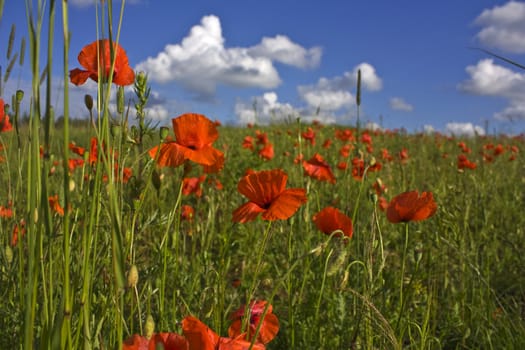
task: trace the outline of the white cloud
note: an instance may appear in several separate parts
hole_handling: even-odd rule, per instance
[[[248,49],[249,54],[254,57],[264,57],[286,64],[302,68],[308,68],[315,67],[319,65],[322,53],[322,49],[319,47],[315,47],[308,49],[308,50],[293,42],[287,37],[283,35],[278,35],[273,38],[265,37],[262,39],[261,43]]]
[[[445,127],[445,133],[455,136],[467,136],[484,135],[485,133],[484,129],[480,126],[475,125],[471,123],[463,123],[453,122],[451,123],[447,123]]]
[[[300,118],[302,122],[309,123],[315,120],[325,124],[331,124],[336,122],[336,116],[332,113],[311,108],[302,108],[296,107],[288,103],[283,103],[278,101],[278,95],[274,92],[267,92],[260,96],[254,97],[251,102],[238,101],[235,106],[235,113],[238,119],[239,124],[244,125],[250,123],[256,123],[262,125],[277,122],[291,122],[296,120],[296,118]]]
[[[217,85],[221,84],[237,87],[255,87],[269,89],[277,87],[282,81],[272,61],[277,61],[297,67],[311,67],[319,64],[322,49],[315,47],[307,50],[284,36],[277,36],[273,38],[263,38],[260,44],[249,48],[235,47],[226,49],[220,21],[218,17],[211,15],[202,18],[201,23],[192,27],[189,34],[178,44],[169,44],[155,57],[150,57],[136,66],[136,70],[148,72],[150,80],[162,83],[177,81],[186,89],[194,93],[199,97],[208,99],[214,96]]]
[[[336,111],[342,109],[347,109],[355,105],[355,96],[349,91],[355,91],[357,83],[357,72],[361,69],[361,85],[363,90],[377,91],[382,88],[382,80],[377,75],[374,67],[367,63],[362,63],[353,68],[353,72],[345,72],[342,76],[338,76],[330,79],[321,77],[315,85],[303,85],[298,87],[298,92],[301,98],[311,107],[329,111]]]
[[[401,98],[397,97],[394,97],[390,99],[390,105],[391,109],[396,110],[409,112],[413,111],[414,107],[410,104],[405,101]]]
[[[431,125],[429,124],[427,124],[423,126],[423,129],[424,133],[429,134],[431,134],[435,132],[435,128]]]
[[[503,98],[509,101],[510,106],[501,111],[496,113],[494,117],[499,120],[525,120],[525,73],[518,73],[502,66],[496,65],[492,59],[483,59],[475,65],[468,66],[466,70],[470,78],[458,85],[459,89],[475,95],[483,95]]]
[[[525,53],[525,2],[510,1],[505,4],[500,6],[496,6],[491,9],[486,9],[476,18],[475,23],[483,28],[480,31],[476,36],[479,41],[484,45],[503,50],[508,52],[521,53]]]
[[[246,124],[251,123],[264,124],[291,119],[299,116],[299,112],[291,105],[287,103],[282,103],[278,101],[278,95],[274,92],[268,92],[260,96],[254,97],[251,103],[241,101],[237,101],[235,108],[235,113],[237,116],[240,124]]]

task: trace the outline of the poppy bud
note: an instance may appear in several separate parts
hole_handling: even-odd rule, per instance
[[[17,90],[16,93],[16,102],[19,103],[21,102],[24,96],[24,91],[22,90]]]
[[[120,125],[113,124],[110,128],[110,132],[112,137],[115,138],[119,137],[121,134],[121,127]]]
[[[76,186],[75,181],[73,179],[69,179],[69,185],[68,187],[70,192],[73,192],[75,190]]]
[[[12,263],[13,259],[13,252],[12,248],[8,245],[6,245],[5,250],[5,256],[6,260],[9,265]]]
[[[86,108],[90,111],[92,110],[93,106],[93,99],[91,95],[87,94],[84,97],[84,101]]]
[[[156,190],[159,191],[161,184],[161,180],[159,175],[157,171],[155,170],[153,170],[151,180],[152,178],[152,182]]]
[[[160,130],[160,138],[162,141],[165,140],[168,135],[169,131],[169,128],[167,127],[161,127]]]
[[[153,318],[151,314],[148,314],[145,325],[145,335],[146,339],[150,339],[154,333],[155,327],[155,323]]]
[[[35,208],[34,212],[33,213],[33,219],[34,223],[37,223],[39,218],[38,208]]]
[[[135,264],[133,264],[128,272],[127,280],[128,286],[128,287],[133,288],[137,285],[139,277],[138,272],[138,270]]]

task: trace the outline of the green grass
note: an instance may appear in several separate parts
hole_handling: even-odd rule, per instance
[[[225,168],[217,174],[208,174],[202,186],[202,196],[181,194],[182,179],[202,176],[202,168],[194,163],[175,168],[158,168],[146,151],[160,143],[159,130],[147,125],[147,85],[143,80],[136,90],[146,120],[130,115],[128,124],[124,124],[126,112],[96,114],[94,126],[70,122],[67,113],[56,127],[48,114],[33,108],[29,114],[29,124],[0,134],[1,151],[0,174],[0,205],[13,211],[0,219],[0,347],[96,349],[118,348],[130,334],[145,334],[145,320],[151,315],[157,332],[181,332],[181,320],[188,315],[195,315],[222,336],[227,336],[231,313],[252,298],[269,300],[280,323],[280,331],[267,349],[465,349],[474,348],[517,349],[525,347],[523,316],[525,302],[523,269],[525,181],[524,137],[488,136],[462,139],[438,135],[408,134],[404,132],[371,132],[372,150],[360,139],[365,131],[343,126],[305,125],[298,120],[282,124],[249,128],[219,127],[219,139],[213,146],[225,152]],[[260,219],[246,224],[233,224],[232,212],[247,200],[236,189],[247,169],[267,170],[280,168],[288,174],[288,188],[305,188],[309,199],[290,219],[268,223]],[[387,188],[386,200],[407,190],[432,191],[438,206],[437,214],[426,221],[392,225],[378,206],[373,185],[379,178]],[[315,227],[311,217],[326,206],[334,206],[353,219],[354,233],[350,241],[324,235]],[[293,161],[301,154],[308,160],[317,151],[332,166],[337,183],[319,182],[305,175],[300,162]],[[105,145],[96,162],[68,171],[66,159],[81,159],[65,147],[71,141],[89,150],[92,136]],[[255,137],[257,131],[266,133],[275,150],[275,158],[266,161],[241,145],[245,136]],[[340,161],[349,161],[361,156],[367,165],[381,162],[381,171],[368,171],[361,181],[354,179],[350,166],[346,171],[335,168]],[[467,157],[478,164],[476,169],[457,170],[458,142],[463,141],[472,151]],[[114,86],[99,84],[100,112],[118,92]],[[42,88],[38,66],[34,67],[33,91],[26,91],[24,99],[34,98]],[[132,177],[124,184],[112,170],[116,164],[132,169]],[[335,137],[335,130],[352,129],[357,141],[341,141]],[[61,216],[48,206],[48,197],[57,195],[66,215]],[[190,205],[196,210],[192,221],[181,220],[181,206]],[[309,126],[315,130],[316,145],[311,145],[300,136]],[[12,244],[13,227],[24,223],[26,234],[19,233],[17,244]],[[137,268],[139,281],[129,286],[126,273]],[[348,157],[341,156],[339,150],[349,143],[353,148]],[[397,154],[405,148],[410,157],[403,163]],[[395,159],[386,162],[381,150],[387,149]],[[31,62],[38,62],[39,52],[30,51]],[[497,144],[505,149],[501,155],[493,156]],[[14,106],[9,111],[12,121],[17,120]],[[333,141],[329,149],[322,146],[327,138]],[[222,182],[222,189],[215,188],[215,180]],[[15,91],[5,91],[4,100]],[[37,39],[29,38],[29,48]],[[68,104],[84,104],[69,99]],[[38,150],[44,145],[43,158]]]

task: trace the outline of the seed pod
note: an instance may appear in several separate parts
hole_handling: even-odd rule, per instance
[[[8,42],[7,55],[7,57],[8,61],[11,57],[12,50],[14,45],[14,41],[16,28],[15,24],[12,24]]]
[[[155,328],[155,323],[153,318],[151,314],[148,314],[145,325],[145,333],[146,339],[150,339],[152,336],[154,332]]]
[[[135,264],[133,264],[128,272],[127,280],[128,286],[128,287],[133,288],[137,285],[139,277],[138,270]]]
[[[25,43],[26,45],[25,37],[23,37],[21,41],[20,50],[19,65],[23,67],[25,55]]]
[[[84,101],[86,108],[90,111],[92,111],[93,107],[93,97],[91,95],[87,94],[84,97]]]

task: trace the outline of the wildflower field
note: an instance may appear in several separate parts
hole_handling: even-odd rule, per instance
[[[402,130],[367,130],[354,120],[345,125],[306,124],[294,115],[285,123],[270,125],[223,126],[210,115],[204,116],[197,110],[173,117],[170,127],[156,127],[148,117],[149,86],[146,73],[133,71],[124,47],[118,44],[118,23],[112,23],[112,1],[103,2],[100,19],[102,30],[80,53],[72,53],[64,46],[64,68],[64,114],[59,124],[54,119],[50,64],[45,48],[38,48],[42,16],[61,17],[67,44],[67,0],[28,8],[27,58],[31,63],[33,81],[31,91],[2,91],[0,106],[0,348],[41,349],[413,349],[519,349],[525,347],[524,207],[525,203],[525,136],[492,135],[463,138],[438,134],[411,134]],[[15,65],[23,63],[25,47],[14,40],[2,45],[4,82]],[[79,101],[69,99],[68,91],[90,80],[98,82],[98,92]],[[70,105],[85,105],[85,120],[72,122],[67,111]],[[24,99],[32,102],[26,119],[19,107]],[[124,89],[134,91],[132,101],[125,100]],[[360,107],[360,86],[356,90]]]

